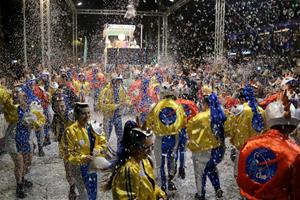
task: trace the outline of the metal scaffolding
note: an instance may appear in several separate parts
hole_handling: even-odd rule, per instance
[[[163,28],[162,43],[162,54],[163,56],[167,56],[168,40],[168,19],[167,15],[164,15],[163,18]]]
[[[65,0],[66,4],[68,5],[71,10],[72,14],[72,47],[73,63],[76,64],[77,64],[77,47],[76,43],[77,39],[77,11],[75,6],[72,0]]]
[[[68,5],[72,12],[73,14],[76,10],[76,8],[72,0],[65,0],[66,4]]]
[[[178,1],[166,11],[165,15],[168,16],[173,13],[177,10],[185,5],[191,1],[192,0],[180,0]]]
[[[158,48],[158,60],[160,55],[167,56],[168,52],[168,16],[175,12],[182,7],[192,0],[178,0],[175,4],[168,8],[166,12],[137,11],[137,16],[148,16],[157,17],[158,31],[157,50]],[[85,14],[92,15],[125,15],[126,10],[112,10],[90,9],[76,9],[76,8],[72,0],[65,0],[68,5],[72,11],[73,15],[73,54],[75,63],[79,62],[78,61],[77,48],[75,41],[77,41],[77,16]],[[215,30],[215,39],[214,48],[215,52],[214,54],[216,59],[223,56],[224,50],[224,45],[223,47],[224,39],[225,15],[225,0],[216,0],[216,7]],[[162,23],[160,22],[162,18]]]
[[[158,46],[157,44],[158,52],[158,56],[162,55],[167,57],[168,51],[168,16],[176,11],[191,1],[192,0],[179,0],[165,12],[137,11],[137,16],[144,16],[157,17],[158,21]],[[40,9],[41,31],[41,37],[42,65],[51,69],[51,37],[50,4],[50,0],[40,0]],[[78,61],[78,51],[76,42],[78,39],[78,24],[77,19],[79,14],[100,15],[125,15],[126,10],[109,10],[87,9],[76,9],[73,0],[65,0],[72,12],[72,35],[73,61],[76,65]],[[215,60],[223,56],[224,50],[223,42],[224,42],[225,11],[225,0],[216,0],[216,7],[215,30],[215,35],[214,52]],[[27,66],[26,35],[26,28],[24,24],[24,52],[25,66]],[[26,19],[25,11],[25,0],[23,0],[24,23]],[[160,22],[162,18],[162,23]]]
[[[102,15],[124,15],[126,14],[126,10],[111,10],[93,9],[77,9],[77,14],[85,14]],[[160,12],[142,11],[137,11],[137,16],[145,16],[160,17],[164,16],[164,13]]]
[[[163,27],[162,50],[162,55],[164,56],[168,56],[168,22],[168,16],[170,15],[185,5],[191,1],[192,0],[179,0],[173,5],[169,8],[167,10],[164,14],[163,17]]]
[[[46,67],[51,70],[51,30],[50,11],[50,0],[40,0],[40,10],[41,30],[41,38],[42,62],[42,66],[45,67]]]
[[[225,0],[216,0],[215,11],[216,9],[215,24],[215,32],[214,51],[214,55],[215,61],[223,57],[224,51],[224,37],[225,19]]]
[[[26,27],[26,0],[23,0],[23,5],[22,9],[23,15],[23,43],[24,47],[23,45],[24,55],[24,63],[26,70],[28,67],[27,51],[27,42]]]
[[[157,21],[158,28],[158,32],[157,39],[158,37],[157,42],[157,53],[158,55],[157,60],[159,63],[160,58],[161,46],[161,38],[160,40],[161,32],[161,27],[160,29],[161,25],[160,18],[158,18]]]
[[[78,19],[77,21],[78,17],[77,12],[75,12],[74,15],[74,25],[75,23],[74,29],[75,27],[74,31],[73,46],[75,46],[75,63],[74,63],[77,67],[78,59],[78,48],[77,44],[78,38]]]
[[[168,52],[167,50],[168,48],[168,16],[192,0],[179,0],[165,12],[140,11],[137,11],[137,16],[157,17],[158,31],[157,47],[158,51],[158,60],[160,56],[160,55],[167,56]],[[86,14],[89,15],[120,15],[122,16],[126,14],[126,10],[114,10],[92,9],[76,9],[75,5],[74,4],[71,0],[65,0],[68,5],[72,11],[73,15],[73,49],[74,63],[76,63],[77,65],[78,59],[77,50],[77,46],[74,41],[78,40],[77,39],[77,16]],[[161,25],[161,21],[162,19],[162,23]]]
[[[162,18],[163,22],[163,26],[162,45],[162,55],[166,55],[167,41],[167,17],[165,13],[161,12],[141,11],[137,11],[137,16],[156,17],[157,17],[158,21],[158,58],[159,60],[160,52],[160,48],[161,44],[160,41],[161,33],[160,28],[161,30],[160,18]],[[76,10],[75,23],[75,30],[76,28],[75,34],[77,34],[77,15],[82,15],[86,14],[91,15],[112,15],[116,16],[117,15],[122,16],[126,14],[126,10],[111,10],[93,9],[78,9]],[[76,60],[78,60],[77,53],[76,54]]]

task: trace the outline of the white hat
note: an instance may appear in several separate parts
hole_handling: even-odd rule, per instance
[[[281,83],[282,88],[283,87],[288,84],[290,83],[297,82],[297,80],[295,78],[291,77],[287,77],[283,79]]]
[[[36,78],[34,74],[30,74],[29,77],[29,81],[33,81],[37,79]]]
[[[51,82],[50,85],[51,88],[55,89],[55,90],[59,88],[59,86],[57,82]]]
[[[44,93],[45,92],[45,88],[42,86],[38,86],[40,90],[41,89]]]
[[[92,130],[98,135],[102,135],[103,133],[103,125],[96,121],[95,121],[91,123],[90,122]]]
[[[41,74],[42,75],[48,75],[49,77],[50,73],[48,71],[44,70]]]
[[[171,86],[168,84],[164,83],[163,82],[162,87],[160,91],[160,96],[163,98],[167,96],[174,96],[178,97],[177,96],[174,90],[172,90]]]
[[[75,105],[80,106],[88,106],[89,104],[85,102],[75,102]]]
[[[39,111],[43,112],[43,109],[40,103],[35,101],[33,101],[30,105],[30,109],[32,110]]]
[[[122,75],[112,74],[112,78],[110,79],[115,80],[123,80],[123,79]]]
[[[285,110],[285,105],[281,102],[283,101],[277,101],[268,105],[268,106],[266,109],[266,116],[269,127],[271,127],[277,125],[287,125],[298,126],[298,125],[300,121],[300,109],[295,108],[293,104],[290,104],[289,110],[288,111],[290,115],[291,116],[287,117],[285,115],[286,111]]]
[[[133,128],[131,131],[132,134],[136,133],[134,132],[139,132],[143,134],[147,137],[151,136],[152,134],[153,136],[153,132],[149,129],[145,130],[143,130],[140,128]]]

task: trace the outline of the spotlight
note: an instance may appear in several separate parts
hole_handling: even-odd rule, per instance
[[[83,3],[79,1],[77,4],[77,6],[81,6]]]
[[[123,34],[119,34],[118,37],[118,38],[120,41],[124,41],[126,38],[127,37]]]

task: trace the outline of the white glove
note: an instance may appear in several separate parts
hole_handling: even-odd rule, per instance
[[[104,170],[105,169],[109,167],[111,163],[103,157],[94,157],[93,161],[92,162],[90,167],[90,171]]]

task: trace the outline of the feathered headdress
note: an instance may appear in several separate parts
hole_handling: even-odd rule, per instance
[[[224,132],[224,123],[226,120],[226,116],[218,100],[217,94],[213,93],[210,95],[209,96],[209,103],[211,115],[211,126],[214,133],[223,143],[225,139]]]
[[[245,98],[248,102],[248,104],[250,107],[253,113],[252,124],[252,128],[257,132],[261,132],[264,128],[264,122],[262,116],[259,112],[257,108],[258,105],[256,99],[255,99],[252,87],[247,84],[244,89],[243,92]]]

